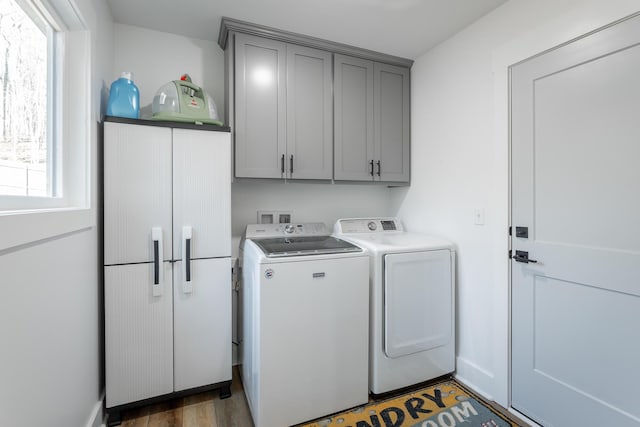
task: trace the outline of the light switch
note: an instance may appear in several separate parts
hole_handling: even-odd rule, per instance
[[[485,218],[484,209],[480,208],[475,208],[474,211],[474,224],[477,225],[484,225],[485,221]]]

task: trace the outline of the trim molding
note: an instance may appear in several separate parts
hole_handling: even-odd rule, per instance
[[[344,44],[286,31],[234,19],[226,17],[222,17],[220,27],[218,42],[219,46],[226,51],[230,33],[241,33],[258,36],[309,47],[360,58],[398,66],[407,68],[411,68],[414,61],[410,59],[385,54]]]
[[[87,422],[86,427],[100,427],[105,425],[104,421],[104,410],[103,412],[104,404],[105,394],[103,390],[99,400],[96,403],[93,409]]]

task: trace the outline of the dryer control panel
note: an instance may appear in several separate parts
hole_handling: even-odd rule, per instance
[[[403,230],[402,226],[399,220],[395,218],[348,218],[346,219],[339,219],[334,226],[334,233],[338,234],[355,233],[374,233],[397,232],[402,232]]]

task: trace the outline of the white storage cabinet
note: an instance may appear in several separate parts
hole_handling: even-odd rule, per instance
[[[230,147],[229,132],[198,130],[153,126],[153,122],[115,119],[104,124],[104,233],[106,406],[110,416],[110,423],[117,423],[121,410],[169,397],[219,387],[223,396],[229,396],[232,373],[231,342]]]

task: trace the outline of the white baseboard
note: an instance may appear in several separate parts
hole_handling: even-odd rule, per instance
[[[86,427],[104,427],[104,410],[103,412],[105,395],[103,391],[100,397],[100,400],[95,404],[88,421]]]
[[[461,357],[457,357],[456,362],[456,371],[453,376],[459,381],[474,391],[487,399],[492,401],[494,400],[493,395],[490,391],[494,388],[494,374]]]

